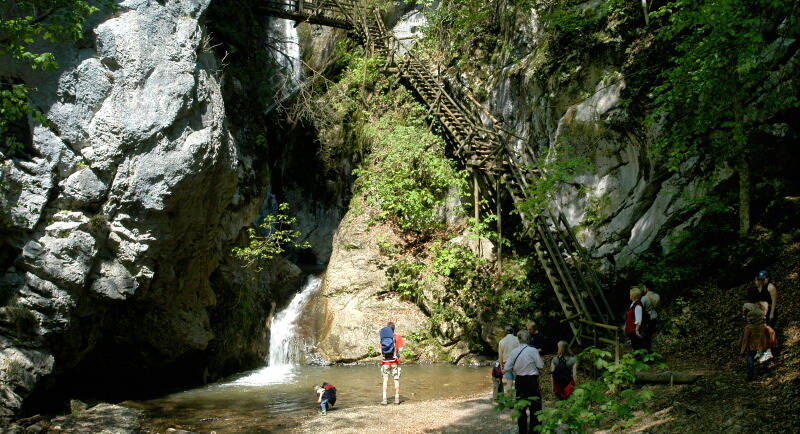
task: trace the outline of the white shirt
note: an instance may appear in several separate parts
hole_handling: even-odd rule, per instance
[[[515,349],[520,345],[519,339],[515,335],[511,334],[507,334],[504,338],[499,341],[498,348],[498,357],[501,363],[505,363],[508,359],[508,355]]]
[[[544,367],[544,363],[538,351],[535,347],[528,345],[521,345],[510,353],[504,367],[504,372],[513,372],[519,376],[539,375],[539,370]]]
[[[643,310],[641,305],[636,305],[635,310],[634,308],[635,320],[635,324],[638,325],[642,323],[642,314]],[[636,302],[632,302],[630,307],[629,308],[629,309],[633,307]]]
[[[657,313],[654,306],[660,302],[660,296],[652,291],[649,291],[643,295],[641,299],[642,303],[649,315],[651,319],[657,319]]]

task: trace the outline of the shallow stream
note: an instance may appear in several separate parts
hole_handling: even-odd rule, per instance
[[[281,370],[268,367],[244,374],[230,380],[144,402],[130,402],[130,406],[145,410],[149,425],[160,433],[171,427],[198,432],[278,432],[295,427],[300,419],[316,413],[319,409],[312,387],[325,381],[334,384],[338,389],[335,411],[343,411],[356,406],[376,404],[381,400],[381,378],[379,366],[296,366]],[[408,364],[403,366],[401,381],[401,403],[470,395],[491,390],[490,367],[459,367],[445,364],[425,365]],[[388,387],[389,395],[394,395],[391,380]]]
[[[144,410],[151,428],[160,432],[173,428],[205,433],[213,431],[219,433],[244,432],[279,432],[297,425],[299,420],[319,410],[312,387],[325,381],[337,386],[337,403],[333,411],[345,411],[349,408],[379,403],[382,397],[382,379],[379,365],[327,366],[302,365],[298,363],[307,352],[308,343],[302,336],[303,311],[320,289],[322,281],[320,277],[310,275],[304,287],[292,300],[286,308],[276,314],[271,325],[272,330],[267,367],[235,376],[225,381],[147,401],[125,403],[130,406]],[[421,365],[407,364],[402,366],[401,387],[401,403],[471,395],[491,389],[490,367],[459,367],[447,364]],[[394,385],[390,380],[387,391],[390,397],[394,395]]]

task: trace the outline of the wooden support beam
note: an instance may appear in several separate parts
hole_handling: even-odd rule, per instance
[[[637,383],[650,383],[689,384],[694,382],[701,377],[701,375],[684,372],[679,372],[671,371],[656,373],[658,372],[644,371],[637,371],[635,374]]]

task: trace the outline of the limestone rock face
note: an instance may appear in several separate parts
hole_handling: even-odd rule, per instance
[[[109,371],[150,373],[189,372],[195,382],[214,356],[192,357],[204,353],[225,322],[211,323],[208,310],[218,302],[210,277],[240,231],[255,219],[264,186],[242,186],[243,180],[262,179],[227,128],[217,62],[204,40],[206,31],[200,21],[211,0],[125,0],[113,16],[92,17],[83,43],[53,47],[62,68],[55,72],[31,72],[7,62],[0,62],[0,75],[21,77],[35,91],[31,99],[51,120],[47,126],[30,122],[32,142],[24,151],[1,156],[0,208],[5,225],[0,226],[0,331],[0,417],[17,411],[27,396],[46,392],[39,380],[48,376],[50,386],[68,374],[98,382]]]
[[[366,214],[357,215],[349,210],[333,239],[333,246],[330,264],[326,272],[321,295],[311,307],[318,350],[321,356],[332,362],[345,362],[363,359],[369,356],[369,347],[378,348],[378,331],[390,321],[396,323],[396,332],[402,335],[424,331],[429,325],[429,320],[415,304],[400,299],[398,295],[384,292],[387,282],[385,271],[387,264],[383,262],[379,249],[378,232],[368,227]]]
[[[631,116],[620,101],[627,80],[613,60],[596,55],[589,64],[564,65],[558,77],[538,78],[534,71],[541,61],[537,46],[542,39],[541,24],[533,12],[529,21],[504,24],[514,27],[516,60],[494,73],[484,85],[486,97],[483,103],[497,118],[503,119],[504,127],[527,139],[511,143],[512,150],[519,154],[553,159],[565,157],[552,151],[564,144],[571,156],[586,157],[591,164],[558,190],[552,207],[564,213],[581,241],[593,257],[598,258],[607,271],[624,268],[639,254],[655,245],[669,251],[672,236],[701,217],[692,211],[692,201],[732,175],[731,169],[709,174],[702,161],[688,162],[677,174],[667,171],[663,157],[651,154],[651,145],[659,135],[658,126],[644,127],[635,122],[627,122]]]

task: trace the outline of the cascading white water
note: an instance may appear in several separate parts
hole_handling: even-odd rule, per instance
[[[271,331],[268,366],[294,365],[298,363],[303,349],[303,342],[297,338],[297,321],[308,302],[321,286],[322,278],[310,276],[304,288],[295,296],[287,307],[275,315],[272,322]]]
[[[314,276],[310,276],[300,292],[296,294],[288,306],[274,316],[271,327],[268,365],[251,374],[234,381],[229,385],[252,386],[261,386],[287,382],[293,378],[295,369],[301,358],[304,345],[303,340],[297,335],[299,318],[310,300],[318,291],[322,283],[322,278]]]

